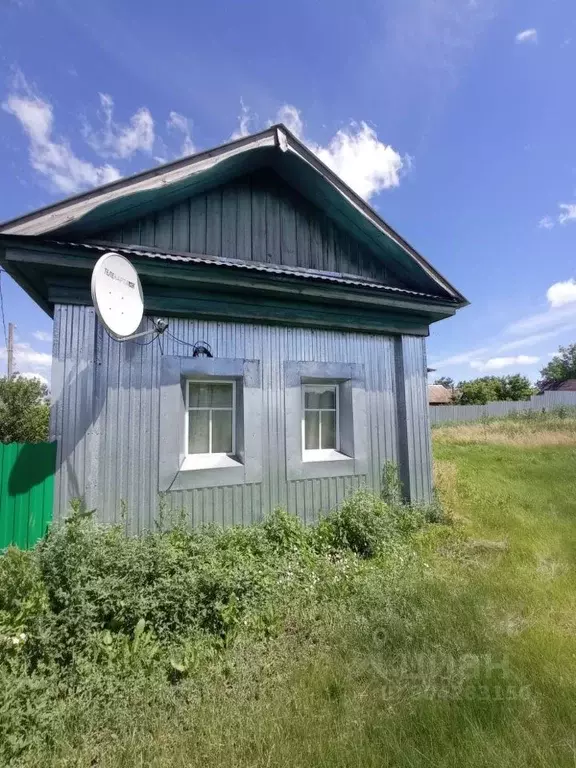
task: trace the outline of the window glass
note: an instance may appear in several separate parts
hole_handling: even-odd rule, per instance
[[[320,447],[322,449],[336,449],[336,412],[324,410],[320,412],[321,427],[320,434],[320,438],[321,442]]]
[[[202,453],[206,453],[210,452],[209,447],[209,434],[210,410],[189,410],[188,452],[192,454]]]
[[[198,382],[189,382],[189,407],[210,407],[210,389],[209,385]]]
[[[304,390],[304,450],[338,449],[337,441],[337,385],[326,385],[305,385]]]
[[[233,384],[224,383],[222,384],[217,384],[211,385],[212,390],[211,397],[211,406],[214,408],[226,407],[231,408],[233,403],[232,402]]]
[[[232,443],[232,410],[213,410],[212,415],[212,453],[232,453],[233,448]]]
[[[189,382],[189,407],[232,407],[232,395],[233,385],[229,383],[217,383]]]
[[[233,453],[235,449],[233,436],[234,412],[234,385],[230,382],[207,382],[189,381],[188,386],[188,450],[189,454],[208,453]]]
[[[305,414],[305,450],[315,450],[320,448],[319,437],[319,411],[307,411]]]
[[[335,386],[331,386],[323,390],[321,387],[316,387],[312,390],[305,390],[305,408],[310,409],[326,408],[331,409],[335,409],[336,405],[335,400]]]

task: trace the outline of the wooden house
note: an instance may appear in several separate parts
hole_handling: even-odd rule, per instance
[[[58,444],[55,517],[64,513],[73,497],[80,497],[106,521],[117,520],[124,502],[135,530],[152,527],[161,497],[169,508],[184,509],[191,522],[250,523],[279,505],[311,522],[361,485],[378,490],[385,461],[398,464],[407,499],[427,503],[432,493],[425,341],[431,324],[453,315],[467,300],[371,208],[281,124],[265,131],[89,191],[0,226],[0,259],[4,268],[54,320],[51,434]],[[90,296],[90,273],[98,257],[111,250],[129,258],[141,275],[146,311],[141,329],[151,328],[153,316],[168,320],[168,329],[161,335],[121,342],[110,337],[97,319]]]

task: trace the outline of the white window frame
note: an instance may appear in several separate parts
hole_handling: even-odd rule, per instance
[[[232,379],[215,379],[207,378],[201,379],[189,377],[185,379],[186,396],[185,401],[184,449],[185,459],[185,468],[211,468],[235,466],[239,463],[234,459],[237,450],[236,441],[236,424],[237,412],[236,381]],[[216,453],[210,451],[206,453],[189,453],[189,412],[196,410],[210,411],[209,428],[209,448],[212,448],[212,411],[232,411],[232,451],[228,453]],[[216,407],[190,406],[189,387],[190,383],[214,385],[232,385],[232,407]]]
[[[326,461],[343,459],[347,457],[340,453],[340,408],[339,385],[337,382],[332,382],[328,381],[324,384],[302,384],[301,391],[301,406],[302,410],[301,419],[302,452],[304,461]],[[320,413],[323,411],[335,412],[335,447],[327,449],[305,449],[305,435],[306,437],[305,424],[306,412],[312,412],[314,411]],[[328,389],[333,389],[335,396],[335,408],[305,408],[305,397],[306,393],[315,392],[324,392]],[[322,422],[319,416],[319,445],[321,445],[322,427]]]

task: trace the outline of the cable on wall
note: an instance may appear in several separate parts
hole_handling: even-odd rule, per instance
[[[166,331],[167,335],[176,342],[192,348],[193,350],[193,357],[200,357],[204,356],[210,358],[214,357],[213,356],[211,345],[202,340],[198,341],[192,343],[178,338],[169,331]]]

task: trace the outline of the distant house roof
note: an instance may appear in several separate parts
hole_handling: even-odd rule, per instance
[[[542,391],[559,391],[576,392],[576,378],[568,379],[562,382],[551,382],[546,384],[542,387]]]
[[[432,384],[428,386],[428,400],[430,405],[448,405],[452,403],[452,393],[449,389],[442,385],[436,384]]]

